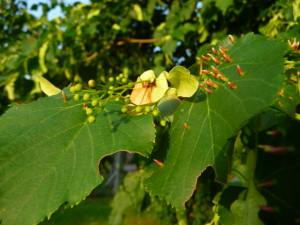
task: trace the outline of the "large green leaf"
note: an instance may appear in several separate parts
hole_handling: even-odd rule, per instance
[[[224,146],[229,138],[236,134],[237,130],[243,125],[253,116],[272,104],[276,94],[283,80],[283,56],[286,48],[284,44],[273,40],[269,40],[263,37],[250,34],[240,39],[229,51],[234,63],[238,64],[243,68],[245,75],[241,78],[236,72],[236,68],[234,64],[220,66],[219,69],[237,84],[237,90],[232,90],[224,86],[218,89],[211,95],[203,96],[204,100],[185,101],[178,109],[174,117],[174,121],[171,127],[170,134],[170,143],[165,162],[163,167],[156,170],[152,176],[146,182],[149,191],[153,194],[165,199],[175,207],[182,207],[192,194],[197,182],[197,177],[209,166],[214,166],[216,162],[226,160],[219,160],[226,156],[226,151],[222,151]]]
[[[231,224],[234,225],[254,225],[252,224],[259,225],[263,225],[263,223],[258,216],[258,215],[260,208],[258,207],[265,205],[266,201],[264,197],[258,192],[253,182],[251,182],[247,191],[242,192],[239,196],[239,199],[233,202],[231,206],[231,220],[232,218]]]
[[[154,141],[155,131],[151,116],[144,116],[129,118],[120,112],[118,104],[112,104],[106,107],[105,111],[98,114],[96,122],[92,124],[86,123],[86,116],[81,104],[70,101],[65,104],[60,94],[59,95],[42,99],[30,104],[12,107],[0,120],[0,218],[5,225],[31,225],[43,220],[45,216],[50,216],[61,204],[66,203],[73,205],[78,203],[88,195],[102,180],[98,172],[98,165],[100,159],[119,150],[124,150],[146,155],[150,153]]]
[[[238,199],[233,202],[230,207],[230,214],[231,220],[229,224],[238,225],[242,224],[245,225],[253,225],[251,224],[259,225],[263,225],[263,222],[260,220],[259,215],[260,207],[266,205],[266,200],[263,196],[257,189],[255,183],[255,171],[256,167],[257,153],[253,150],[248,150],[246,164],[244,164],[245,170],[239,171],[241,167],[232,169],[241,173],[246,182],[247,190],[242,191],[239,195]]]
[[[233,5],[233,0],[216,0],[216,6],[221,10],[223,14],[225,14],[228,8],[232,5]]]

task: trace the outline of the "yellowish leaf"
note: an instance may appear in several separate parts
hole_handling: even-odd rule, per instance
[[[167,75],[168,80],[177,91],[177,96],[182,97],[192,97],[197,90],[199,85],[199,83],[195,76],[191,75],[189,70],[184,67],[180,66],[175,66]]]
[[[34,79],[38,81],[40,85],[42,91],[48,96],[56,95],[57,94],[61,92],[61,89],[58,88],[46,79],[43,77],[39,75],[35,75],[37,76],[34,76]]]

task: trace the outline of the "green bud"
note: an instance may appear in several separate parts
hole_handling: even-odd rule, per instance
[[[114,90],[114,86],[109,86],[109,90]]]
[[[127,95],[126,98],[124,100],[125,103],[129,103],[130,101],[130,99]]]
[[[98,99],[93,99],[91,103],[91,104],[93,107],[97,106],[99,102]]]
[[[70,92],[73,93],[77,92],[76,91],[76,90],[75,86],[71,86],[70,88]]]
[[[151,107],[150,106],[146,106],[144,109],[145,114],[146,113],[149,113],[151,111]]]
[[[121,109],[121,110],[122,113],[126,113],[128,110],[129,109],[125,106],[124,105]]]
[[[96,81],[92,79],[88,81],[88,85],[91,89],[92,88],[96,87]]]
[[[106,81],[106,77],[103,75],[101,75],[100,78],[101,81],[104,82]]]
[[[81,81],[81,77],[79,75],[75,75],[74,80],[76,82],[80,82]]]
[[[122,78],[121,81],[123,83],[127,83],[127,78]]]
[[[162,119],[160,121],[160,125],[164,127],[166,126],[167,122],[166,120]]]
[[[75,91],[80,91],[82,88],[82,84],[79,83],[75,85],[74,88]]]
[[[120,99],[121,98],[117,97],[116,96],[115,101],[120,101]]]
[[[73,97],[74,101],[79,101],[80,99],[80,95],[79,94],[75,94]]]
[[[129,83],[128,84],[129,88],[132,87],[134,87],[135,83],[131,82]]]
[[[83,95],[83,100],[86,101],[90,99],[90,94],[86,93]]]
[[[156,116],[160,115],[158,114],[160,113],[158,109],[154,109],[152,112],[152,115],[156,117]]]
[[[108,81],[111,82],[115,81],[114,80],[114,78],[113,77],[109,77]]]
[[[93,109],[90,108],[86,108],[86,114],[89,115],[93,114]]]
[[[87,119],[88,123],[94,123],[96,119],[95,116],[90,115],[90,117],[89,115]]]
[[[136,106],[135,111],[136,112],[138,113],[142,111],[142,107],[140,106]]]

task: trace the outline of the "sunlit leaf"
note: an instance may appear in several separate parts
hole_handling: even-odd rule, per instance
[[[124,150],[137,153],[146,156],[151,152],[155,131],[151,116],[141,116],[131,118],[120,112],[120,104],[108,104],[103,112],[99,112],[94,123],[90,124],[86,122],[87,118],[81,103],[70,101],[64,102],[60,95],[50,97],[46,97],[30,104],[16,106],[7,111],[0,119],[0,191],[1,195],[0,202],[0,218],[5,225],[29,225],[36,224],[48,216],[48,217],[64,203],[75,205],[85,198],[103,180],[98,171],[99,160],[108,155],[120,150]]]
[[[171,126],[169,140],[169,145],[166,158],[164,162],[164,167],[155,169],[154,173],[146,182],[148,189],[153,195],[157,195],[174,206],[180,208],[184,207],[184,203],[190,198],[196,186],[198,176],[209,166],[213,166],[222,158],[227,157],[227,152],[222,150],[228,139],[235,135],[238,130],[252,117],[263,110],[274,102],[276,94],[282,83],[283,79],[283,56],[287,47],[280,42],[268,39],[263,37],[249,34],[240,39],[228,52],[232,57],[233,61],[238,64],[244,69],[245,75],[242,77],[237,74],[235,64],[224,65],[219,68],[222,72],[228,76],[230,80],[236,83],[238,89],[232,90],[225,86],[220,87],[212,95],[200,95],[189,101],[184,101],[176,111],[173,122]]]
[[[167,78],[173,87],[175,87],[177,91],[177,96],[182,97],[190,97],[194,95],[198,88],[199,83],[198,82],[196,78],[192,75],[191,75],[189,70],[184,67],[180,66],[176,66],[168,72]]]
[[[39,75],[35,75],[34,78],[35,79],[39,82],[41,89],[47,96],[50,96],[55,95],[61,92],[61,89],[58,88],[50,82],[45,78]]]
[[[39,62],[40,68],[42,72],[43,73],[47,73],[48,69],[46,65],[45,60],[46,55],[49,44],[49,43],[47,40],[46,43],[45,41],[39,50]]]

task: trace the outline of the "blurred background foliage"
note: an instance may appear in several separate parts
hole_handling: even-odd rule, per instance
[[[300,0],[187,0],[92,0],[87,4],[76,2],[67,5],[62,1],[54,0],[29,6],[25,0],[0,0],[0,113],[4,112],[9,105],[29,102],[43,95],[37,82],[34,77],[38,75],[44,76],[57,86],[63,88],[75,82],[85,82],[92,78],[99,82],[105,82],[110,77],[115,77],[121,73],[126,74],[133,80],[145,70],[152,68],[157,72],[168,69],[177,64],[191,66],[207,45],[215,44],[229,34],[238,36],[251,32],[284,39],[296,38],[300,39]],[[176,212],[158,199],[152,198],[145,192],[142,181],[147,175],[147,171],[138,171],[125,178],[123,185],[112,202],[112,215],[108,216],[110,200],[101,199],[102,207],[93,199],[100,195],[110,196],[111,191],[102,187],[86,201],[73,210],[59,210],[47,224],[103,224],[109,220],[109,224],[173,224],[177,221],[187,224],[186,218],[190,218],[188,224],[225,224],[213,216],[227,214],[225,209],[212,203],[221,202],[228,198],[232,200],[233,196],[225,197],[228,189],[238,189],[242,187],[227,187],[220,192],[221,186],[213,181],[213,171],[206,172],[203,179],[198,182],[197,190],[201,187],[187,204],[187,217],[180,212]],[[276,113],[276,122],[266,127],[283,131],[281,144],[290,145],[297,142],[296,137],[286,135],[297,130],[287,118],[279,119]],[[268,214],[262,216],[271,224],[300,224],[299,219],[287,219],[296,216],[292,205],[292,213],[284,211],[284,215],[270,218]],[[107,157],[100,166],[108,175],[115,160],[120,164],[120,159]],[[129,160],[132,166],[142,167],[143,160],[135,156]],[[50,20],[48,15],[51,10],[58,7],[62,10],[60,14]],[[263,177],[266,170],[261,161],[258,164],[259,175]],[[272,165],[270,169],[283,162],[277,159],[270,159]],[[259,137],[265,142],[273,143],[270,137],[261,137],[263,133],[259,133]],[[290,209],[289,203],[283,202],[277,196],[274,204],[288,204]],[[36,10],[41,10],[42,14],[38,17],[31,14]],[[287,192],[277,191],[277,195],[286,195],[289,190]],[[247,135],[249,140],[253,140],[253,132]],[[288,197],[295,205],[297,198]],[[262,156],[263,160],[268,160],[268,156]],[[101,209],[93,207],[98,204]],[[297,183],[292,187],[300,187]],[[290,162],[287,158],[285,164]]]
[[[92,1],[88,4],[77,3],[64,5],[64,1],[52,0],[47,3],[32,4],[29,11],[26,1],[16,0],[2,0],[0,8],[0,27],[2,31],[0,35],[0,76],[1,100],[0,111],[3,112],[8,104],[29,101],[39,96],[41,92],[39,87],[33,78],[35,74],[43,75],[60,88],[64,87],[75,81],[81,80],[86,81],[92,78],[98,81],[104,81],[110,76],[116,76],[121,73],[125,73],[134,78],[148,68],[153,68],[158,72],[178,64],[189,66],[193,64],[197,55],[202,47],[206,44],[215,43],[229,34],[240,35],[250,32],[261,33],[272,37],[280,35],[287,31],[299,36],[299,27],[297,23],[300,16],[299,0],[274,0],[258,1],[234,0],[218,1],[208,0],[202,1],[190,0],[184,1],[150,0],[146,1],[132,0],[117,1],[112,0]],[[50,11],[58,6],[61,10],[61,14],[49,20],[47,16]],[[30,13],[35,10],[42,10],[41,17],[35,17]]]

